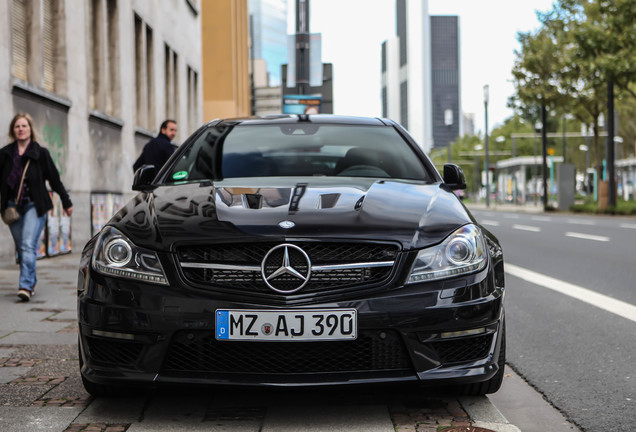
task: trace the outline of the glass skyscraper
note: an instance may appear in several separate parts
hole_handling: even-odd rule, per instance
[[[254,59],[263,59],[266,61],[270,87],[280,86],[282,81],[281,76],[281,65],[288,63],[287,54],[287,26],[288,4],[288,0],[249,0],[249,13],[253,27],[252,31],[254,55]]]

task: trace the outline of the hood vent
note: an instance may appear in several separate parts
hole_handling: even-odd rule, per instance
[[[318,208],[322,209],[333,208],[335,207],[341,195],[342,194],[336,193],[332,193],[334,194],[324,194],[320,195],[319,207]]]
[[[243,194],[242,199],[243,197],[243,205],[245,208],[254,209],[261,209],[262,207],[262,203],[263,199],[262,195],[258,194]]]

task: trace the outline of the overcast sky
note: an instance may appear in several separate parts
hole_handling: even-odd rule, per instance
[[[534,10],[546,11],[552,8],[552,0],[429,0],[429,15],[459,15],[462,88],[461,93],[463,112],[474,113],[476,130],[484,130],[484,115],[483,86],[488,84],[490,89],[489,116],[489,130],[513,113],[505,107],[507,99],[514,91],[511,81],[511,71],[514,59],[514,52],[519,46],[516,36],[517,32],[534,30],[540,26]],[[336,114],[381,116],[381,45],[383,41],[395,36],[395,0],[311,0],[310,32],[322,34],[322,62],[334,64],[334,110]],[[293,15],[295,7],[295,0],[290,0],[290,32],[294,31]]]

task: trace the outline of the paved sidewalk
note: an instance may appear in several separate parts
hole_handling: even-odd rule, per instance
[[[439,428],[455,426],[456,430],[472,431],[475,426],[498,432],[519,432],[518,428],[508,423],[487,397],[457,398],[399,388],[331,389],[300,390],[296,389],[227,389],[174,392],[165,391],[118,398],[94,399],[83,390],[78,367],[76,309],[76,287],[79,253],[38,260],[38,293],[28,302],[20,302],[17,296],[18,266],[12,263],[0,264],[0,430],[10,432],[50,431],[61,432],[228,431],[251,432],[309,431],[388,432],[437,432]]]

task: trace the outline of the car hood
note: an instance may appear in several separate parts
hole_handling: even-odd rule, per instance
[[[231,179],[223,181],[161,186],[148,193],[140,193],[115,215],[110,223],[119,229],[138,245],[158,250],[171,250],[175,245],[196,243],[261,241],[265,239],[276,241],[311,238],[386,241],[399,242],[404,249],[419,248],[438,243],[460,226],[474,221],[456,196],[443,185],[408,181],[380,180],[361,178],[312,178],[304,180],[297,178],[265,178]]]

